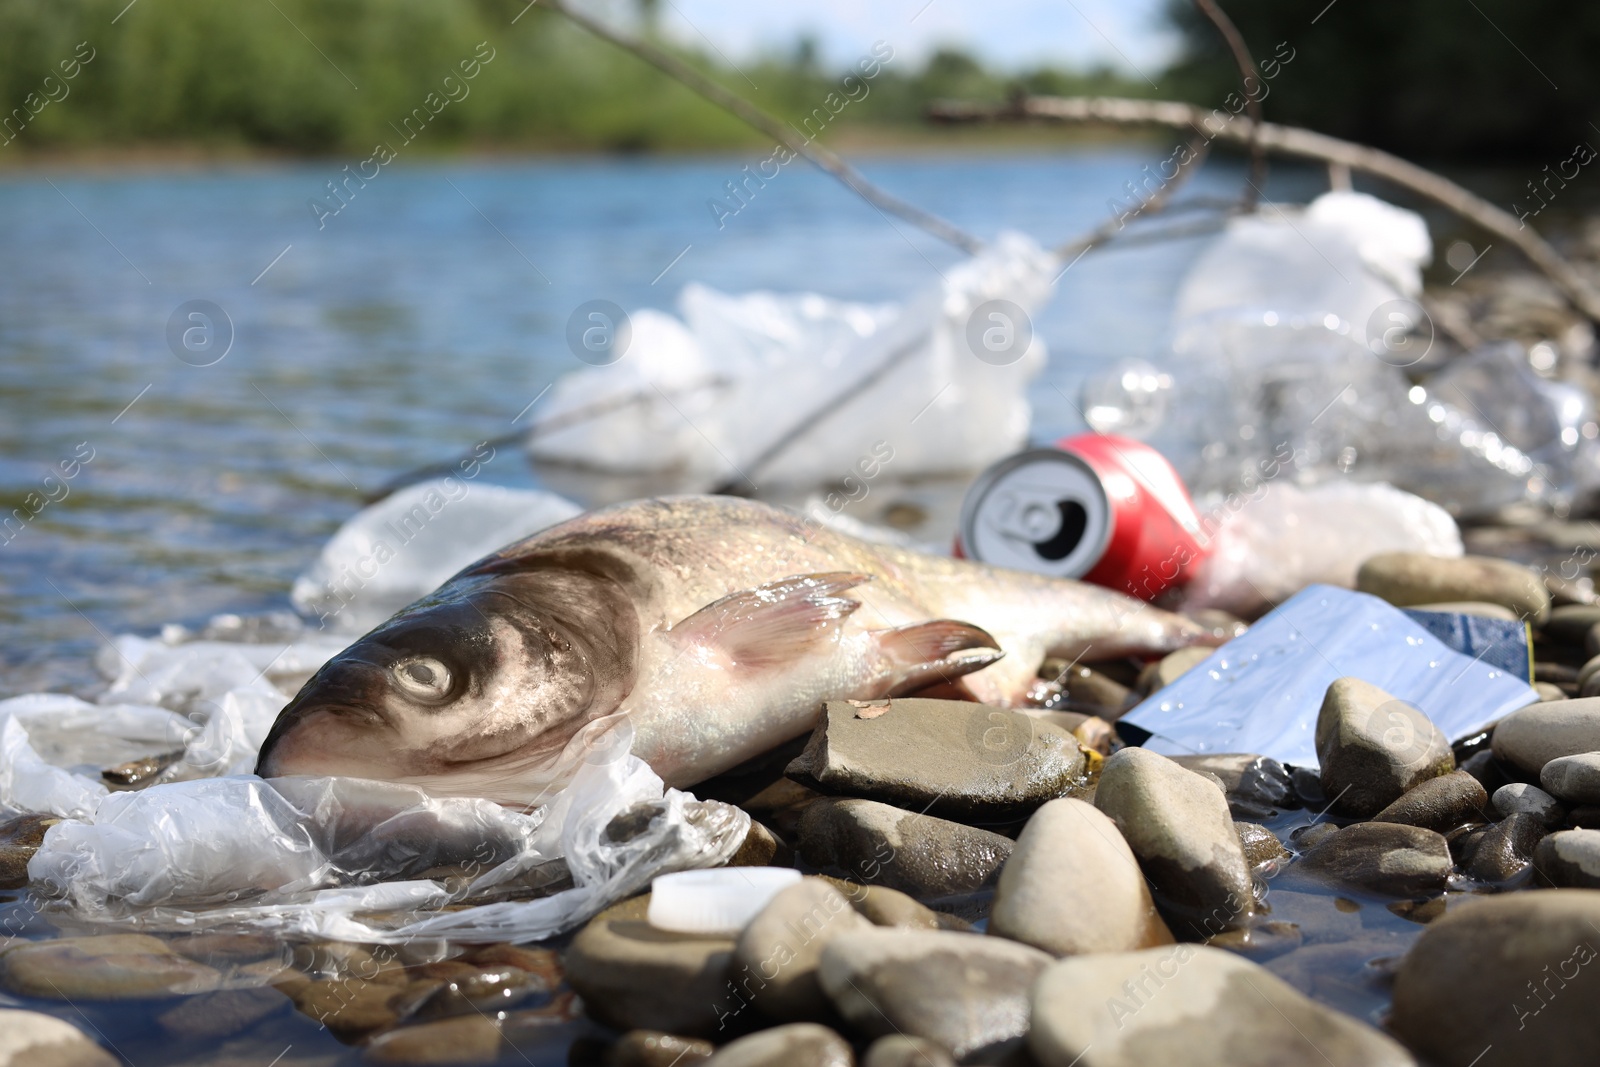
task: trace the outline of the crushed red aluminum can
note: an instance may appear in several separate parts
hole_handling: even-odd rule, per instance
[[[956,554],[992,565],[1096,583],[1147,601],[1186,582],[1208,551],[1193,502],[1173,467],[1158,451],[1138,441],[1109,434],[1087,433],[1059,440],[1054,447],[1030,449],[1003,459],[985,470],[969,489],[963,503]]]

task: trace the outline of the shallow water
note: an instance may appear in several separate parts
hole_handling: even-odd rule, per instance
[[[766,288],[872,301],[896,300],[933,282],[957,254],[900,223],[891,223],[825,177],[791,168],[719,230],[706,204],[748,159],[460,163],[387,169],[320,230],[306,205],[343,162],[185,172],[11,173],[0,178],[0,212],[9,222],[0,260],[0,500],[14,508],[31,491],[58,497],[0,547],[0,695],[94,685],[91,658],[109,634],[287,608],[289,584],[368,491],[397,473],[510,431],[512,419],[558,375],[577,366],[562,339],[568,314],[579,302],[606,297],[628,308],[671,307],[677,289],[691,279],[734,292]],[[1048,243],[1078,234],[1106,218],[1108,199],[1166,147],[963,158],[871,158],[862,169],[885,186],[985,237],[1013,227]],[[1038,440],[1080,429],[1075,384],[1095,362],[1157,352],[1172,291],[1199,245],[1188,241],[1089,255],[1066,272],[1035,325],[1052,351],[1052,365],[1032,391]],[[130,1063],[333,1064],[358,1056],[285,999],[271,1014],[227,1037],[187,1038],[157,1020],[174,1002],[21,1001],[98,1033]],[[1421,929],[1371,900],[1349,909],[1330,893],[1273,888],[1273,917],[1327,931],[1265,964],[1317,998],[1372,1020],[1388,1000],[1378,959],[1398,956]],[[168,320],[184,301],[216,302],[233,322],[234,344],[218,363],[200,368],[176,359],[167,340]],[[501,449],[484,477],[508,485],[547,484],[588,502],[660,488],[529,469],[515,449]],[[925,526],[944,536],[956,486],[882,486],[857,518],[880,520],[907,500],[934,514]],[[0,931],[29,939],[91,932],[38,914],[22,893],[0,894]],[[576,1020],[518,1042],[527,1063],[565,1063],[568,1044],[598,1029]],[[1324,188],[1315,171],[1275,170],[1273,198],[1302,199]],[[1239,168],[1212,163],[1191,184],[1194,195],[1231,195]],[[47,483],[52,466],[77,459],[75,477]]]
[[[558,375],[578,365],[564,344],[565,319],[579,302],[603,296],[629,308],[671,308],[679,287],[692,280],[734,292],[767,288],[873,301],[897,300],[934,282],[958,253],[877,212],[821,174],[787,169],[719,231],[706,203],[746,160],[734,158],[467,163],[387,169],[320,230],[307,205],[341,163],[174,172],[15,173],[0,176],[0,211],[9,221],[0,266],[0,500],[15,508],[30,491],[57,497],[0,550],[0,694],[85,684],[85,659],[105,634],[285,607],[288,585],[363,494],[394,474],[510,431],[512,419]],[[1053,154],[868,159],[865,172],[889,188],[985,237],[1013,227],[1047,243],[1078,234],[1106,218],[1108,198],[1157,154],[1130,148]],[[1197,243],[1190,241],[1088,255],[1064,275],[1037,325],[1054,358],[1034,392],[1037,438],[1081,428],[1073,383],[1093,361],[1153,353],[1165,327],[1167,302]],[[213,300],[233,322],[233,348],[214,366],[194,367],[174,358],[166,337],[169,318],[183,301]],[[511,485],[535,480],[516,449],[501,449],[484,477]],[[1318,174],[1279,170],[1275,193],[1288,199],[1321,191]],[[1226,195],[1238,178],[1225,162],[1196,176],[1195,195]],[[648,483],[606,487],[568,476],[559,488],[585,497],[649,492]],[[70,481],[44,481],[52,466],[93,453]]]

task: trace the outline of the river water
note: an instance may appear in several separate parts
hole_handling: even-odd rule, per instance
[[[287,607],[288,585],[366,492],[392,475],[502,433],[545,385],[577,365],[563,339],[571,309],[590,299],[671,310],[680,287],[693,280],[728,291],[808,291],[864,301],[896,301],[930,285],[961,255],[900,221],[891,221],[824,175],[791,165],[720,226],[708,204],[748,159],[720,158],[462,162],[388,168],[321,223],[308,206],[343,161],[201,170],[30,171],[0,176],[0,367],[0,503],[39,513],[0,545],[0,694],[87,685],[87,659],[108,634]],[[1105,220],[1109,199],[1161,154],[1135,147],[1050,153],[869,158],[864,169],[874,181],[986,238],[1013,228],[1049,245]],[[1189,240],[1090,254],[1063,276],[1035,324],[1053,358],[1034,390],[1036,438],[1048,439],[1081,424],[1053,386],[1074,381],[1095,361],[1153,353],[1161,345],[1171,293],[1200,242]],[[174,357],[167,324],[182,303],[213,301],[232,323],[232,347],[210,367]],[[1189,187],[1194,195],[1231,196],[1239,171],[1228,162],[1209,165]],[[1293,199],[1321,191],[1316,172],[1277,171],[1273,195]],[[511,449],[485,477],[523,486],[540,480]],[[591,497],[569,477],[561,490]]]

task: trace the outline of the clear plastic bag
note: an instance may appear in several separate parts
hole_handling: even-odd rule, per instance
[[[1210,553],[1196,568],[1182,595],[1182,610],[1218,608],[1250,619],[1314,583],[1352,588],[1361,562],[1381,552],[1405,551],[1445,557],[1462,556],[1463,546],[1458,526],[1444,508],[1383,483],[1329,482],[1302,489],[1286,481],[1262,484],[1254,494],[1204,500],[1199,509],[1208,524],[1218,524],[1210,539]]]

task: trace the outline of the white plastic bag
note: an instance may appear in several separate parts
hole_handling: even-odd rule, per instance
[[[451,476],[409,486],[350,517],[324,546],[316,562],[295,580],[290,597],[296,608],[334,630],[348,633],[368,630],[413,601],[429,593],[466,566],[508,544],[581,513],[581,507],[553,493],[480,484]]]
[[[1182,610],[1219,608],[1250,619],[1315,583],[1353,588],[1360,563],[1381,552],[1404,551],[1447,557],[1461,557],[1463,546],[1457,524],[1442,507],[1383,483],[1329,482],[1302,490],[1286,481],[1266,484],[1251,498],[1239,496],[1205,501],[1199,512],[1220,524],[1211,536],[1211,554],[1197,566],[1183,593]]]
[[[628,396],[640,398],[615,413],[533,439],[529,450],[538,459],[625,472],[685,472],[707,485],[736,476],[821,406],[826,408],[779,457],[755,473],[762,483],[815,485],[845,476],[891,426],[897,477],[978,469],[1024,443],[1031,416],[1025,390],[1047,359],[1039,336],[988,363],[977,358],[968,344],[969,324],[982,304],[1005,299],[1029,314],[1044,302],[1061,264],[1026,237],[1008,233],[980,255],[946,270],[943,283],[899,305],[863,305],[811,294],[787,295],[759,292],[733,296],[694,284],[684,287],[679,300],[680,319],[649,309],[632,314],[630,344],[617,362],[571,373],[557,382],[545,409],[547,417]],[[839,400],[841,393],[909,347],[906,357],[873,384]],[[1015,323],[1019,340],[1031,326]]]

